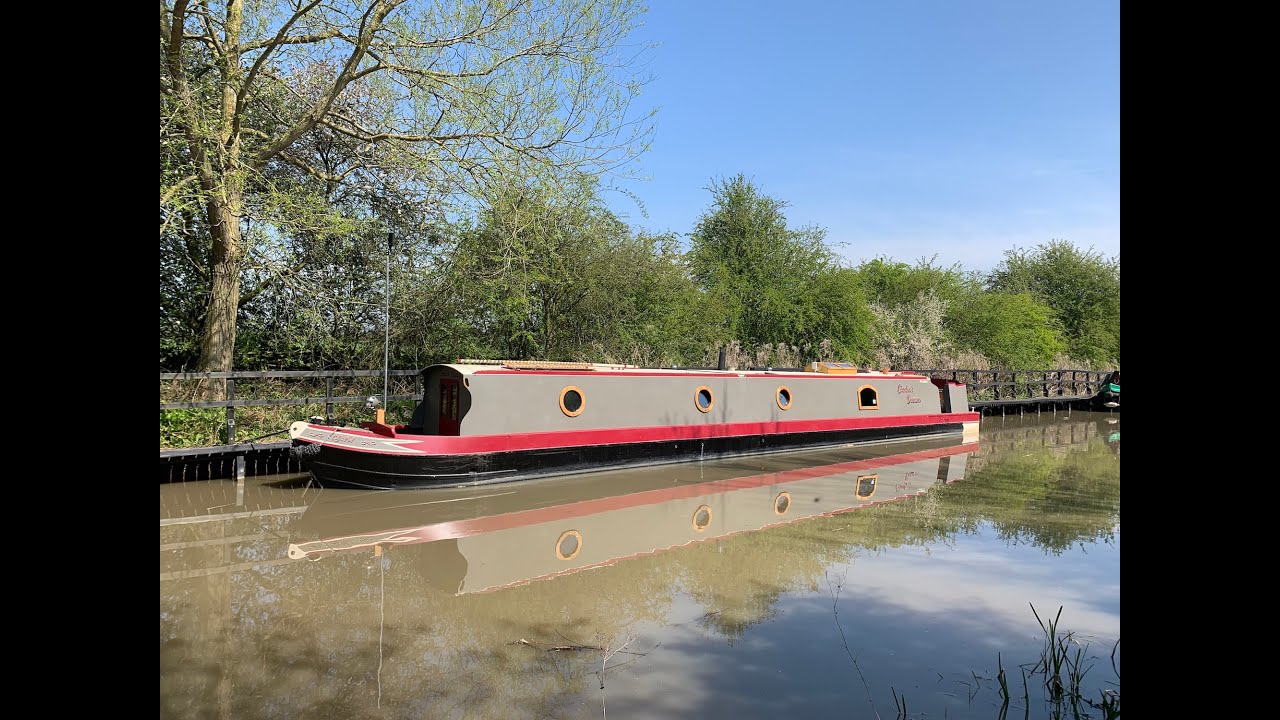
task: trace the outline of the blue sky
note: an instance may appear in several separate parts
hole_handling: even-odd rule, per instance
[[[1009,248],[1062,239],[1112,255],[1119,255],[1119,3],[1093,0],[1061,3],[972,0],[702,2],[654,2],[633,40],[656,43],[649,67],[655,77],[642,98],[644,107],[659,107],[653,146],[633,169],[649,180],[622,182],[645,203],[648,218],[624,194],[611,194],[610,205],[639,229],[687,234],[710,204],[710,180],[745,172],[767,194],[788,202],[789,226],[818,225],[828,229],[828,241],[852,262],[885,255],[905,262],[936,255],[939,262],[991,269]]]

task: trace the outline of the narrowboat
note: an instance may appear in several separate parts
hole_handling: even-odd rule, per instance
[[[976,438],[979,414],[969,410],[965,385],[914,373],[861,369],[846,363],[814,363],[802,370],[707,370],[643,368],[605,364],[525,361],[462,361],[423,369],[423,398],[408,424],[389,425],[381,418],[354,428],[299,421],[290,426],[291,450],[319,485],[382,489],[483,484],[638,464],[656,464],[855,443],[879,442],[949,434]]]
[[[1104,381],[1100,389],[1091,400],[1092,410],[1105,411],[1118,409],[1120,405],[1120,372],[1116,369]]]
[[[851,512],[868,506],[923,495],[936,485],[962,480],[968,457],[978,449],[978,444],[935,439],[873,447],[881,454],[838,448],[774,455],[751,464],[736,458],[679,467],[667,473],[646,469],[627,469],[589,476],[532,480],[513,493],[487,488],[389,493],[321,494],[289,528],[288,558],[295,560],[321,560],[336,555],[363,552],[389,553],[417,568],[427,585],[453,595],[491,591],[614,564],[630,558],[813,518]]]

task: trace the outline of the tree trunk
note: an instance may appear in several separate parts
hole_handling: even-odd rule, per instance
[[[228,371],[232,369],[236,332],[236,321],[240,297],[240,274],[243,249],[241,234],[239,192],[230,193],[227,200],[211,196],[206,207],[212,238],[210,285],[210,295],[207,314],[201,342],[201,355],[199,365],[201,371]]]

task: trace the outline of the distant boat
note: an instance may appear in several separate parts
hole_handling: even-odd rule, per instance
[[[1120,405],[1120,373],[1117,369],[1109,375],[1102,385],[1099,391],[1091,400],[1092,408],[1098,410],[1109,410],[1118,409]]]
[[[843,444],[889,441],[933,435],[977,436],[979,413],[969,411],[965,384],[906,372],[864,370],[846,363],[814,363],[804,371],[766,370],[748,371],[639,368],[615,365],[526,361],[463,362],[430,366],[422,371],[425,395],[408,425],[388,425],[380,419],[354,428],[295,421],[290,429],[294,453],[319,485],[382,489],[480,484],[638,464],[655,464]]]
[[[895,445],[893,454],[875,455],[862,448],[829,449],[777,455],[748,462],[736,460],[673,468],[670,472],[623,470],[592,476],[538,480],[522,484],[516,493],[495,488],[395,493],[322,494],[290,526],[289,559],[321,560],[332,555],[360,552],[386,552],[413,563],[430,586],[452,593],[484,592],[607,565],[632,557],[810,518],[840,514],[875,504],[921,495],[936,485],[964,478],[967,458],[979,445],[933,439]]]

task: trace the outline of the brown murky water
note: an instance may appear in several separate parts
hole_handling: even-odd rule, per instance
[[[240,492],[232,481],[160,486],[160,702],[162,718],[659,718],[894,717],[903,699],[912,718],[1073,717],[1069,692],[1055,703],[1035,665],[1044,651],[1044,635],[1031,606],[1047,621],[1062,607],[1059,624],[1086,673],[1074,711],[1097,718],[1103,689],[1118,690],[1120,516],[1119,415],[1077,413],[983,419],[979,443],[913,442],[611,472],[479,488],[378,493],[310,488],[299,477],[252,478]],[[1011,700],[1003,709],[997,677],[1005,669]]]

